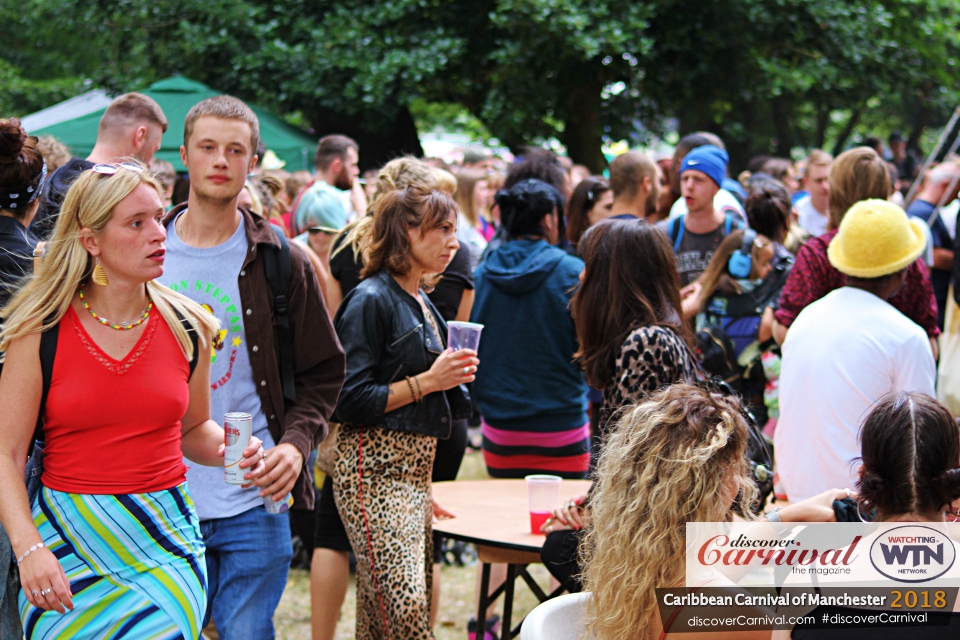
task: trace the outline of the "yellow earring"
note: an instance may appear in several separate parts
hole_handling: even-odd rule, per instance
[[[96,263],[92,273],[91,279],[96,285],[107,286],[109,283],[107,275],[100,262],[99,258],[95,258]]]

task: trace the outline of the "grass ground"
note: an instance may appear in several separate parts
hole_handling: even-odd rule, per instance
[[[477,564],[465,567],[442,566],[440,611],[435,631],[436,640],[463,640],[467,639],[466,624],[468,619],[476,614],[475,596]],[[309,572],[302,570],[292,570],[287,587],[275,616],[278,640],[310,640],[310,591]],[[352,576],[337,630],[336,640],[345,640],[354,638],[355,618],[355,582]],[[458,480],[487,478],[481,454],[470,451],[465,457]],[[537,601],[522,582],[518,581],[514,605],[514,621],[519,620],[536,606]],[[530,572],[543,588],[547,588],[549,576],[542,564],[531,567]]]

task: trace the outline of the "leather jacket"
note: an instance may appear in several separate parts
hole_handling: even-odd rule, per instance
[[[389,384],[427,371],[446,346],[447,325],[425,294],[423,300],[433,314],[441,335],[440,344],[427,328],[421,306],[384,269],[363,281],[346,296],[335,315],[334,324],[346,356],[346,376],[334,417],[344,424],[371,427],[376,426],[446,439],[450,436],[452,420],[469,418],[472,410],[468,393],[464,385],[424,396],[420,403],[412,403],[385,414]]]

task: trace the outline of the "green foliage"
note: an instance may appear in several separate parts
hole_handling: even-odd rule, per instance
[[[23,77],[18,69],[0,58],[0,112],[5,116],[23,116],[74,96],[83,89],[83,83],[77,78],[63,78],[47,80],[31,80]]]
[[[736,162],[758,152],[786,154],[796,147],[840,145],[866,132],[886,133],[896,128],[919,141],[926,127],[941,125],[960,97],[959,0],[458,0],[52,0],[0,0],[0,18],[7,28],[0,58],[0,101],[6,113],[24,113],[68,95],[86,80],[115,91],[136,89],[177,72],[297,117],[322,131],[328,123],[352,122],[361,130],[389,136],[412,110],[420,126],[462,126],[473,135],[492,135],[514,147],[558,136],[576,160],[601,169],[600,140],[665,133],[669,122],[678,122],[681,132],[710,129],[724,137]]]
[[[428,102],[421,98],[417,98],[410,105],[410,110],[419,132],[444,132],[465,134],[475,141],[485,141],[493,138],[486,126],[463,106],[457,103],[444,103]]]

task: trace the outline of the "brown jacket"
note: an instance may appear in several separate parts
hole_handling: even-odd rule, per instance
[[[275,342],[274,297],[265,276],[263,254],[257,247],[267,244],[279,246],[279,242],[269,222],[248,210],[241,209],[244,216],[249,253],[240,272],[238,281],[250,363],[261,404],[271,435],[276,443],[291,443],[303,454],[304,465],[293,491],[294,508],[312,509],[314,502],[312,471],[307,464],[311,451],[327,436],[329,419],[336,405],[345,375],[345,356],[326,309],[318,281],[307,256],[295,243],[289,243],[292,268],[289,315],[293,338],[296,404],[284,400],[278,357],[278,347]],[[186,207],[185,203],[170,211],[162,221],[165,227]]]

